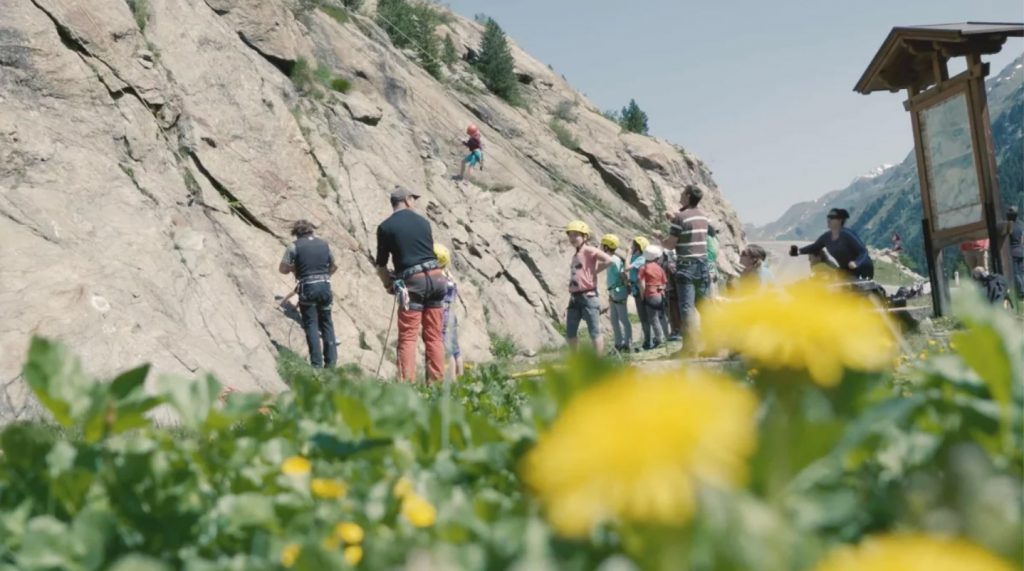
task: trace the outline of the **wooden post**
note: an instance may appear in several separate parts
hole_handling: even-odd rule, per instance
[[[936,251],[933,244],[929,222],[927,218],[922,218],[922,233],[928,272],[929,281],[931,286],[931,294],[933,306],[933,316],[938,317],[949,315],[948,284],[943,272],[941,250]]]
[[[987,106],[987,96],[984,79],[988,72],[988,65],[981,62],[980,55],[976,53],[967,54],[968,70],[971,76],[970,84],[972,106],[970,110],[973,128],[973,138],[978,149],[979,165],[982,175],[979,182],[982,184],[983,212],[990,244],[990,268],[993,273],[1004,274],[1004,270],[1012,268],[1007,249],[1003,248],[1001,231],[1005,224],[1005,214],[1002,205],[995,154],[995,147],[991,131],[991,123]],[[1011,280],[1013,276],[1005,276]]]

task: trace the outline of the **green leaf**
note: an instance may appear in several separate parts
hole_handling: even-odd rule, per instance
[[[143,389],[145,380],[150,368],[148,363],[125,372],[119,375],[111,382],[109,390],[110,394],[119,400],[128,398],[134,393]]]
[[[218,516],[224,518],[229,528],[236,529],[251,527],[261,527],[276,528],[276,520],[272,498],[259,493],[254,492],[235,495],[222,496],[218,501],[215,510]]]
[[[170,567],[164,563],[157,559],[137,554],[131,554],[118,559],[114,565],[110,567],[110,571],[170,571]]]
[[[88,382],[81,371],[79,361],[68,353],[67,349],[62,344],[39,337],[33,337],[30,344],[27,361],[23,369],[24,379],[40,402],[53,416],[56,421],[63,426],[70,427],[73,423],[71,411],[72,404],[83,386]]]
[[[191,381],[173,377],[161,377],[160,382],[161,388],[166,395],[167,401],[176,409],[180,416],[184,427],[195,430],[202,429],[218,396],[221,386],[210,374],[201,378]]]
[[[340,411],[342,418],[353,434],[359,435],[368,431],[372,424],[372,420],[368,410],[365,405],[361,401],[343,394],[336,393],[333,398],[336,408]]]

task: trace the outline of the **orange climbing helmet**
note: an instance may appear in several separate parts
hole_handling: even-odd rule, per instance
[[[466,131],[468,136],[474,136],[478,134],[479,134],[479,130],[477,126],[473,123],[470,123],[467,127]]]

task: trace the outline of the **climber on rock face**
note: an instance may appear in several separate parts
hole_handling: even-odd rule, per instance
[[[331,311],[333,297],[330,284],[330,277],[337,269],[333,255],[327,243],[314,235],[314,225],[306,220],[298,220],[293,224],[291,233],[296,239],[286,250],[279,266],[280,274],[294,273],[298,284],[299,308],[308,346],[311,364],[315,367],[333,367],[337,361],[337,349]]]
[[[434,243],[430,222],[412,209],[420,194],[398,186],[390,195],[393,213],[378,226],[376,263],[378,276],[389,293],[395,294],[400,305],[398,312],[398,377],[404,381],[414,381],[416,376],[416,339],[421,330],[425,346],[427,366],[426,376],[429,381],[442,380],[444,373],[443,308],[448,282],[443,273],[434,251]],[[390,258],[394,267],[393,274],[386,269]]]
[[[468,139],[462,142],[469,149],[469,153],[463,160],[459,176],[459,180],[468,180],[471,174],[472,168],[479,165],[481,169],[483,168],[482,137],[477,125],[471,123],[467,128]]]

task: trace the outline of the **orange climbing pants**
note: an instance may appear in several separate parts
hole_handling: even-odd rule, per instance
[[[428,381],[442,380],[444,373],[444,350],[442,330],[443,322],[443,309],[439,307],[419,310],[398,309],[398,345],[397,356],[398,376],[400,380],[411,382],[415,380],[416,374],[417,338],[421,330],[426,352],[426,377]]]

